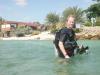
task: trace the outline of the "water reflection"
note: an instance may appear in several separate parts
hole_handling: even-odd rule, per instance
[[[86,74],[85,71],[86,66],[85,68],[88,58],[88,56],[75,56],[77,57],[72,57],[72,58],[67,60],[65,59],[57,58],[55,61],[55,66],[54,64],[56,75],[82,75]],[[82,67],[83,67],[83,68],[82,69]]]
[[[56,75],[70,75],[69,72],[68,67],[71,62],[70,60],[63,59],[57,58],[55,61],[55,69]]]

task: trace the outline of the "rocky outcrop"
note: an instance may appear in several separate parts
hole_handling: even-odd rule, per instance
[[[82,32],[76,34],[76,38],[79,39],[83,39],[96,40],[100,39],[100,27],[83,27],[82,30]]]

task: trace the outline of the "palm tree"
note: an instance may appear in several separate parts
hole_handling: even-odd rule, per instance
[[[62,20],[65,22],[67,17],[69,16],[67,15],[74,15],[75,17],[76,23],[80,23],[83,22],[83,12],[81,8],[79,8],[76,6],[77,7],[72,7],[66,8],[63,12],[62,16]]]
[[[52,25],[58,22],[59,22],[59,15],[58,15],[54,13],[49,13],[48,15],[47,13],[46,20],[47,24],[51,24]]]

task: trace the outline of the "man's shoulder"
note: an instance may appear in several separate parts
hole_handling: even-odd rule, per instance
[[[63,33],[67,33],[68,31],[68,29],[66,27],[59,30],[61,31],[59,32]]]

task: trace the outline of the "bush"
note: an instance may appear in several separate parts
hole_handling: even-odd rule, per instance
[[[62,22],[58,22],[56,25],[56,29],[58,30],[65,27],[65,24]]]
[[[97,17],[96,20],[95,26],[100,26],[100,17]]]
[[[39,33],[41,32],[36,30],[32,32],[32,35],[36,35],[41,34]]]
[[[27,26],[26,26],[24,30],[25,34],[32,34],[33,31],[31,27]]]
[[[92,26],[92,23],[90,21],[86,21],[84,25],[87,26]]]
[[[16,36],[19,37],[23,37],[25,34],[25,27],[23,26],[18,26],[15,31]]]
[[[19,37],[24,37],[26,35],[23,33],[17,33],[16,36]]]
[[[52,28],[51,33],[55,34],[57,30],[58,29],[53,29]]]
[[[51,25],[49,29],[51,33],[55,33],[57,29],[56,28],[56,24],[52,25]]]
[[[77,28],[74,29],[75,33],[77,33],[81,32],[81,29]]]
[[[22,37],[26,35],[24,34],[31,34],[32,32],[32,28],[28,26],[18,26],[15,31],[15,33],[17,37]],[[13,31],[12,30],[12,32],[13,32]]]
[[[53,25],[49,26],[49,31],[50,29],[51,33],[55,33],[56,31],[61,29],[61,28],[65,27],[65,24],[63,22],[59,22]]]

